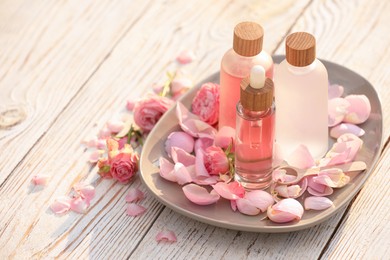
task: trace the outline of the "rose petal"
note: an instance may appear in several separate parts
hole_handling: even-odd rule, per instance
[[[196,57],[193,51],[191,50],[184,50],[180,52],[176,59],[179,63],[184,65],[185,64],[191,63],[192,61],[196,59]]]
[[[95,150],[92,152],[91,153],[89,157],[89,162],[92,163],[92,164],[97,162],[105,152],[106,151],[100,150]]]
[[[209,138],[214,138],[216,131],[214,128],[201,120],[195,115],[189,112],[187,108],[181,103],[177,101],[176,112],[177,118],[179,119],[179,123],[183,131],[187,132],[189,134],[194,137],[200,138],[204,137]]]
[[[231,148],[234,148],[235,133],[235,129],[231,127],[227,126],[223,126],[217,133],[215,137],[214,144],[214,145],[225,149],[229,147],[229,146],[233,141],[233,147]],[[235,150],[230,150],[233,151]]]
[[[173,147],[177,147],[183,150],[188,153],[192,153],[194,148],[194,142],[195,144],[194,138],[190,135],[184,132],[180,131],[181,132],[173,132],[169,134],[165,143],[165,151],[169,154],[167,155],[171,156],[171,148]]]
[[[286,182],[291,182],[296,180],[297,178],[297,176],[287,174],[286,170],[285,169],[281,169],[277,168],[272,173],[272,180],[275,182],[283,183]]]
[[[349,123],[355,124],[359,124],[365,122],[368,118],[371,112],[371,107],[369,99],[364,95],[350,95],[344,98],[350,103],[350,105],[347,109],[347,113],[345,116],[343,121]]]
[[[260,209],[255,206],[254,205],[252,202],[247,199],[243,198],[240,198],[236,200],[237,209],[242,213],[246,215],[257,215],[260,213]]]
[[[156,241],[158,242],[162,241],[171,242],[176,242],[177,240],[177,238],[174,232],[169,230],[165,230],[167,231],[160,231],[156,236]]]
[[[43,174],[37,174],[32,177],[32,180],[31,180],[34,185],[38,185],[45,186],[47,184],[50,177],[49,175]]]
[[[97,136],[91,136],[89,137],[88,137],[82,141],[82,144],[86,145],[87,147],[92,148],[97,147],[98,141],[98,140]]]
[[[136,101],[132,100],[127,100],[126,107],[127,110],[129,111],[133,111]]]
[[[133,203],[129,203],[127,206],[126,213],[127,215],[132,216],[138,216],[142,214],[146,211],[146,208],[137,204]]]
[[[328,126],[331,127],[336,125],[342,122],[344,118],[344,117],[347,113],[347,110],[350,105],[348,101],[343,98],[334,98],[329,100],[328,101]]]
[[[311,167],[315,165],[315,162],[307,147],[304,145],[299,145],[296,150],[292,152],[290,156],[286,160],[289,165],[298,168],[302,169],[306,169]]]
[[[353,161],[361,147],[363,142],[360,138],[352,134],[347,133],[340,136],[337,141],[332,147],[326,155],[324,160],[322,159],[321,165],[327,165],[329,166],[334,165],[341,164]]]
[[[317,197],[311,196],[313,197],[307,197],[304,202],[304,206],[305,210],[311,210],[309,209],[318,210],[323,210],[333,206],[333,202],[329,199],[325,197]]]
[[[265,212],[269,206],[273,205],[275,203],[274,199],[271,194],[262,190],[252,190],[254,191],[247,192],[244,197],[245,199],[249,200],[252,204],[263,212]]]
[[[81,182],[74,184],[73,188],[81,197],[81,198],[85,199],[89,202],[95,195],[95,188],[91,185],[88,184],[84,182]]]
[[[215,203],[219,200],[220,197],[213,189],[210,193],[204,188],[195,184],[189,184],[185,186],[182,189],[186,197],[192,202],[199,205],[209,205]]]
[[[152,85],[153,92],[157,94],[160,94],[162,91],[164,87],[164,85],[162,84],[158,84],[156,83]]]
[[[181,163],[176,163],[174,167],[174,173],[176,177],[177,181],[178,184],[181,185],[191,182],[192,182],[192,177],[190,173],[186,167]]]
[[[89,207],[89,201],[86,199],[81,198],[83,197],[75,197],[71,199],[70,204],[70,209],[75,212],[80,213],[82,214],[86,212],[88,207]]]
[[[192,87],[193,83],[191,79],[184,75],[177,75],[172,81],[170,87],[171,85],[171,90],[174,96],[177,95],[179,95],[183,93],[188,89]]]
[[[106,150],[107,148],[107,144],[106,139],[98,139],[97,146],[95,147],[99,150]]]
[[[243,198],[245,194],[245,190],[237,181],[227,184],[223,182],[215,183],[217,184],[213,185],[212,186],[217,193],[222,197],[229,200],[236,200],[240,198]]]
[[[231,200],[230,203],[232,209],[235,213],[237,210],[237,204],[236,200]]]
[[[338,98],[342,96],[344,92],[344,87],[340,85],[336,84],[330,84],[328,87],[328,99]]]
[[[196,151],[195,163],[195,167],[197,176],[210,177],[210,175],[207,170],[204,164],[204,152],[202,149],[198,149],[197,153]]]
[[[284,223],[289,222],[295,220],[300,220],[303,214],[304,210],[302,206],[297,200],[290,198],[286,199],[284,199],[280,201],[274,205],[269,207],[267,211],[267,215],[270,220],[277,223]]]
[[[107,127],[112,133],[116,133],[120,132],[123,128],[124,126],[124,122],[120,120],[114,119],[111,120],[107,122]]]
[[[136,202],[144,199],[145,196],[143,192],[137,188],[130,188],[125,198],[126,202],[132,203],[130,202]]]
[[[52,203],[50,207],[52,211],[56,214],[61,214],[66,212],[70,210],[70,206],[71,198],[67,196],[62,196],[57,198],[56,198],[54,202]]]
[[[171,147],[171,152],[172,160],[176,163],[181,163],[185,166],[195,165],[195,160],[196,160],[195,156],[192,155],[180,148],[176,147]]]
[[[214,141],[214,139],[212,138],[199,138],[195,141],[194,148],[195,154],[197,154],[197,151],[200,149],[204,151],[207,148],[213,145]]]
[[[332,194],[333,192],[333,188],[330,187],[319,183],[314,182],[313,179],[314,176],[309,176],[307,177],[308,183],[307,191],[312,195],[317,196],[327,196]]]
[[[365,134],[365,131],[361,128],[353,124],[346,123],[342,123],[334,127],[330,130],[330,136],[334,138],[338,138],[342,135],[346,133],[350,133],[355,135],[357,136],[361,136]]]
[[[334,188],[340,188],[344,186],[349,183],[350,179],[350,177],[344,174],[342,170],[336,168],[332,168],[330,169],[326,169],[321,171],[318,175],[318,176],[313,177],[313,182],[320,184],[321,184]]]
[[[111,136],[111,131],[107,128],[109,127],[105,126],[99,131],[98,137],[99,139],[103,139],[107,138]]]
[[[160,169],[159,173],[161,177],[169,181],[173,182],[177,182],[177,178],[175,174],[174,173],[174,164],[173,164],[169,161],[163,157],[160,157],[159,161]]]

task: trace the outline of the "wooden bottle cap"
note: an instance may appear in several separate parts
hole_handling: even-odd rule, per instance
[[[302,67],[310,65],[315,60],[316,56],[316,41],[313,35],[305,32],[298,32],[291,34],[287,37],[286,42],[286,59],[288,63],[294,66]]]
[[[268,78],[265,81],[264,87],[260,88],[261,89],[256,89],[250,86],[250,78],[248,77],[241,80],[240,91],[240,101],[243,107],[251,111],[264,111],[271,107],[273,103],[274,89],[274,84],[272,80]]]
[[[263,28],[259,24],[252,22],[243,22],[238,24],[237,24],[234,30],[233,48],[236,53],[242,56],[251,57],[249,56],[254,56],[258,54],[262,51],[263,37]]]

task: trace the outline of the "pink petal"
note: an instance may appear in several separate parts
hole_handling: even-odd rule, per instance
[[[176,242],[177,240],[177,238],[174,232],[169,230],[165,230],[167,231],[161,231],[157,234],[156,239],[157,242],[163,241],[170,242]]]
[[[171,148],[173,147],[177,147],[183,150],[188,153],[192,153],[194,148],[194,144],[195,142],[193,137],[186,133],[181,131],[179,132],[173,132],[168,136],[166,141],[165,144],[165,151],[169,154],[167,155],[171,156]]]
[[[164,87],[162,84],[158,84],[156,83],[152,85],[153,92],[157,94],[161,93]]]
[[[311,167],[315,165],[315,162],[307,147],[304,145],[300,145],[286,160],[289,165],[298,168],[302,169],[306,169]]]
[[[51,205],[50,207],[52,211],[56,214],[61,214],[66,212],[69,211],[71,206],[70,207],[71,198],[67,196],[63,196],[55,199],[55,200]]]
[[[278,223],[284,223],[289,222],[295,220],[300,220],[304,212],[304,210],[302,206],[297,200],[290,198],[286,199],[284,199],[280,201],[274,205],[268,208],[267,213],[268,218],[272,221]]]
[[[71,199],[70,204],[70,209],[75,212],[79,213],[83,213],[82,214],[86,212],[88,207],[89,207],[89,201],[86,200],[81,197],[75,197]]]
[[[132,203],[130,202],[136,202],[144,199],[145,196],[143,192],[137,188],[130,188],[125,198],[126,202]]]
[[[106,139],[98,139],[97,145],[96,148],[100,150],[106,150],[107,148],[107,143]]]
[[[175,174],[174,173],[174,164],[173,164],[169,161],[163,157],[160,157],[159,162],[160,170],[159,172],[161,177],[169,181],[173,182],[177,182],[177,179]]]
[[[204,164],[204,152],[202,149],[198,149],[196,153],[195,163],[195,167],[197,176],[209,177],[210,176]]]
[[[196,57],[193,51],[189,50],[185,50],[181,51],[179,55],[178,55],[176,59],[179,63],[184,65],[185,64],[191,63],[192,61],[196,59]]]
[[[111,136],[111,132],[106,125],[105,127],[104,125],[103,129],[100,130],[98,136],[99,139],[103,139],[107,138]]]
[[[359,124],[365,122],[368,118],[371,112],[371,107],[369,99],[364,95],[350,95],[344,98],[350,103],[350,105],[347,109],[347,113],[344,118],[344,122],[355,124]]]
[[[192,202],[199,205],[209,205],[215,203],[219,200],[220,197],[213,189],[210,193],[204,188],[195,184],[189,184],[185,186],[182,189],[186,197]]]
[[[230,200],[230,204],[232,209],[234,212],[237,211],[237,204],[236,200]]]
[[[182,94],[184,91],[191,87],[192,87],[193,83],[191,79],[185,76],[177,76],[172,80],[171,85],[171,90],[174,96]]]
[[[136,101],[132,100],[127,100],[126,107],[127,110],[129,111],[133,111]]]
[[[330,166],[333,165],[341,164],[353,161],[361,147],[363,142],[360,138],[352,134],[347,133],[340,136],[330,150],[326,155],[325,160],[329,158],[326,165]],[[324,164],[324,162],[321,163]]]
[[[108,121],[107,124],[107,128],[113,133],[119,133],[124,127],[124,122],[120,120],[113,119],[113,120]]]
[[[204,137],[213,139],[216,133],[216,130],[211,126],[199,119],[199,117],[189,112],[187,108],[181,103],[177,102],[176,110],[176,114],[179,120],[179,123],[183,131],[187,132],[189,134],[194,137],[200,138]]]
[[[333,192],[333,188],[330,187],[319,183],[314,182],[313,179],[314,176],[308,176],[307,178],[308,182],[308,186],[307,189],[310,194],[316,196],[327,196],[332,194]]]
[[[311,196],[313,197],[307,197],[304,202],[305,211],[306,210],[311,210],[309,209],[318,210],[323,210],[333,206],[333,202],[329,199],[325,197],[315,197]]]
[[[257,215],[260,213],[260,209],[255,206],[254,205],[252,202],[247,199],[243,198],[240,198],[236,200],[237,209],[242,213],[246,215]]]
[[[133,203],[129,203],[127,206],[126,213],[127,215],[132,216],[138,216],[142,214],[146,211],[146,208],[137,204]]]
[[[330,136],[334,138],[337,138],[346,133],[349,133],[353,134],[357,136],[361,136],[365,134],[365,131],[361,128],[353,124],[346,123],[342,123],[334,127],[330,130]]]
[[[95,195],[95,189],[93,186],[83,182],[79,182],[81,183],[76,183],[73,187],[73,188],[81,197],[82,198],[88,200],[86,201],[90,201]]]
[[[227,126],[223,126],[217,133],[215,137],[214,144],[214,145],[225,149],[229,147],[229,146],[233,141],[233,147],[231,148],[234,148],[235,133],[235,129],[231,127]]]
[[[171,147],[171,152],[172,160],[176,163],[180,162],[181,163],[185,166],[195,165],[195,156],[192,155],[180,148],[176,147]]]
[[[283,183],[286,182],[291,182],[296,180],[297,178],[297,176],[293,175],[288,175],[285,169],[280,169],[276,168],[272,173],[272,180],[275,182]]]
[[[96,163],[101,157],[104,153],[104,151],[102,150],[95,150],[92,152],[91,153],[89,157],[89,162],[92,163]]]
[[[82,144],[86,145],[87,147],[92,148],[96,147],[98,143],[98,139],[97,136],[91,136],[89,137],[88,137],[82,141]]]
[[[49,175],[43,174],[37,174],[32,177],[32,183],[35,185],[40,185],[45,186],[47,184],[50,177]]]
[[[190,173],[186,167],[181,163],[176,163],[174,167],[174,175],[176,176],[177,182],[180,186],[181,185],[192,182],[192,177]]]
[[[273,205],[275,203],[274,199],[271,194],[262,190],[252,190],[254,191],[247,192],[244,197],[245,199],[249,200],[252,204],[263,212],[265,212],[269,206]]]
[[[193,181],[193,182],[199,185],[211,185],[215,184],[219,181],[219,177],[215,175],[209,177],[201,176],[197,176],[191,180]]]
[[[348,101],[343,98],[333,98],[328,101],[328,126],[331,127],[336,125],[342,122],[344,118],[344,117],[347,113],[347,110],[350,105]]]
[[[245,191],[245,189],[237,182],[232,182],[228,184],[227,184],[223,182],[219,182],[212,186],[217,193],[222,197],[229,200],[236,200],[240,198],[244,197]]]
[[[194,146],[194,150],[196,154],[199,149],[204,150],[209,147],[213,145],[214,141],[214,139],[210,138],[198,138],[195,142]]]
[[[313,181],[316,183],[328,186],[334,188],[340,188],[344,186],[349,183],[350,179],[350,177],[346,175],[342,172],[342,170],[335,168],[330,169],[322,170],[318,175],[318,176],[313,177]]]
[[[340,85],[336,84],[332,84],[328,86],[328,99],[338,98],[342,96],[344,92],[344,87]]]

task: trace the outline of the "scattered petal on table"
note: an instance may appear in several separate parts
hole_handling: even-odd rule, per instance
[[[254,206],[258,208],[263,212],[265,212],[269,206],[273,205],[275,202],[273,197],[272,196],[272,195],[265,191],[261,190],[252,190],[254,191],[246,192],[244,198],[250,201]]]
[[[73,188],[80,196],[88,201],[90,201],[95,195],[95,188],[91,185],[84,182],[79,182],[74,185]]]
[[[176,242],[177,240],[177,238],[174,232],[169,230],[165,230],[167,231],[160,231],[156,236],[156,241],[158,242],[162,241],[171,242]]]
[[[292,152],[290,156],[286,159],[287,163],[291,166],[302,169],[306,169],[311,167],[315,165],[315,162],[307,147],[305,145],[301,145],[297,147],[297,149],[293,152]]]
[[[231,148],[234,148],[235,133],[235,129],[231,127],[227,126],[223,126],[217,133],[215,137],[214,144],[214,145],[225,149],[229,147],[229,146],[233,141],[233,147]],[[231,150],[234,151],[234,150],[235,149]]]
[[[338,98],[342,96],[344,92],[344,87],[340,85],[336,84],[330,84],[328,87],[328,99]]]
[[[361,128],[353,124],[347,123],[342,123],[338,125],[331,128],[330,132],[330,136],[334,138],[338,138],[342,135],[346,133],[350,133],[360,137],[361,136],[365,134],[365,131]]]
[[[143,192],[137,188],[130,188],[125,198],[126,202],[132,203],[130,202],[136,202],[141,200],[145,198],[144,192]]]
[[[103,139],[107,138],[111,136],[111,131],[107,128],[109,127],[105,126],[99,131],[98,137],[99,139]]]
[[[56,198],[54,202],[52,203],[50,207],[52,211],[56,214],[61,214],[66,212],[69,211],[71,206],[70,207],[71,198],[67,196],[63,196]]]
[[[129,111],[133,111],[136,101],[132,100],[127,100],[126,107],[127,110]]]
[[[359,124],[365,122],[368,118],[371,112],[371,107],[369,99],[364,95],[350,95],[344,98],[350,103],[350,105],[347,109],[347,113],[345,116],[343,121],[349,123],[355,124]]]
[[[236,200],[237,209],[242,213],[246,215],[257,215],[260,213],[260,209],[255,206],[250,200],[244,198],[240,198]]]
[[[86,199],[81,198],[83,197],[75,197],[71,199],[70,204],[70,209],[75,212],[79,213],[83,213],[82,214],[86,212],[88,207],[89,207],[89,201]]]
[[[331,127],[336,125],[342,122],[344,118],[347,113],[347,110],[350,105],[348,101],[343,98],[333,98],[328,101],[328,126]]]
[[[191,50],[184,50],[179,53],[179,54],[176,58],[176,59],[179,63],[184,65],[185,64],[191,63],[192,61],[196,59],[195,53]]]
[[[213,190],[209,193],[204,187],[199,186],[195,184],[189,184],[185,186],[182,189],[186,197],[192,202],[199,205],[207,205],[215,203],[219,200],[220,196]]]
[[[112,119],[107,122],[107,128],[113,133],[119,133],[124,127],[124,122],[120,120],[116,119]]]
[[[138,216],[144,213],[146,210],[147,209],[142,206],[134,203],[129,203],[127,206],[126,214],[130,216]]]
[[[277,223],[284,223],[289,222],[295,220],[300,220],[304,212],[304,210],[302,206],[297,200],[290,198],[286,199],[284,199],[280,201],[274,205],[269,207],[267,211],[267,215],[270,220]]]
[[[177,147],[183,150],[188,153],[192,153],[194,148],[194,142],[195,144],[194,138],[190,135],[182,131],[177,131],[170,133],[165,142],[165,150],[170,157],[171,157],[171,148],[173,147]]]
[[[89,157],[89,162],[92,163],[92,164],[97,162],[105,152],[104,150],[95,150],[93,151],[92,151]]]
[[[329,199],[325,197],[317,197],[313,196],[311,197],[307,197],[304,202],[304,206],[305,210],[311,210],[309,209],[318,210],[323,210],[333,206],[333,202]]]
[[[82,143],[83,144],[90,148],[97,147],[98,141],[98,140],[97,136],[93,135],[94,136],[90,136],[83,140]]]
[[[35,185],[45,186],[47,184],[50,177],[49,175],[43,174],[37,174],[32,177],[32,183]]]

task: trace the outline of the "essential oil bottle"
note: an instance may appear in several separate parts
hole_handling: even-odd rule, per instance
[[[248,77],[251,69],[255,65],[260,65],[264,67],[267,77],[273,79],[273,61],[271,56],[262,49],[263,41],[263,29],[259,24],[252,22],[242,22],[237,25],[234,30],[233,48],[227,51],[223,57],[221,62],[220,79],[220,91],[219,124],[219,128],[226,126],[235,127],[236,121],[236,105],[240,97],[240,83],[243,78]]]
[[[249,78],[245,78],[241,81],[240,90],[240,100],[237,105],[236,114],[236,131],[235,154],[235,178],[241,185],[247,189],[264,189],[268,187],[271,180],[274,137],[275,109],[275,105],[273,100],[274,90],[274,85],[272,80],[265,77],[265,72],[262,66],[257,65],[252,68]]]
[[[277,108],[276,119],[275,137],[284,157],[288,156],[301,144],[306,145],[310,152],[314,158],[320,158],[327,152],[328,146],[328,74],[325,67],[316,57],[316,41],[313,35],[305,32],[298,32],[290,35],[286,38],[286,59],[276,68],[274,77],[275,87],[275,103]]]

